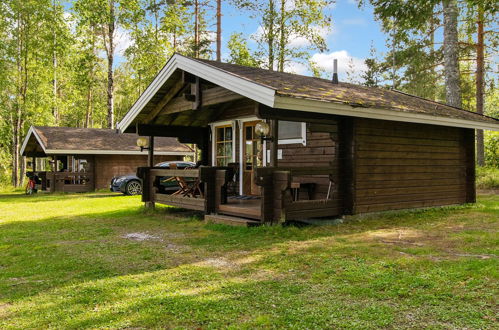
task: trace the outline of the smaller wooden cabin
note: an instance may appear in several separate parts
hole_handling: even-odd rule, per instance
[[[28,158],[28,165],[38,176],[41,180],[42,190],[53,192],[86,192],[108,188],[112,178],[119,175],[134,174],[139,167],[166,161],[183,160],[187,156],[194,156],[193,150],[184,144],[179,143],[176,138],[168,137],[159,137],[154,140],[154,159],[148,160],[148,152],[137,147],[136,142],[139,136],[135,134],[119,134],[116,130],[108,129],[32,126],[25,138],[21,150],[21,155]]]

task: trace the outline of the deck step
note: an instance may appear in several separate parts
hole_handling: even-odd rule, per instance
[[[243,218],[231,216],[216,214],[211,214],[209,215],[205,215],[204,220],[208,223],[225,224],[235,226],[243,226],[248,227],[253,226],[257,226],[261,224],[261,222]]]

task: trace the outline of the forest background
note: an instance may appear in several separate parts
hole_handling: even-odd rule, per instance
[[[416,1],[394,0],[344,0],[362,9],[368,7],[383,34],[384,44],[381,50],[372,45],[369,53],[361,60],[340,52],[328,53],[332,42],[327,38],[337,23],[333,18],[337,3],[329,0],[4,0],[0,4],[0,185],[21,185],[24,177],[26,162],[19,154],[20,145],[31,124],[80,127],[114,127],[152,80],[173,53],[271,69],[331,78],[332,57],[343,59],[343,81],[383,88],[391,88],[499,118],[499,39],[498,4],[491,0],[426,0]],[[477,131],[477,160],[479,165],[499,168],[499,132],[485,132]],[[236,13],[243,20],[250,20],[258,26],[257,31],[240,30],[226,31],[223,18],[226,12]]]

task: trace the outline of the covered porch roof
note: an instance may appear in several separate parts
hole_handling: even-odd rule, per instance
[[[328,80],[305,76],[206,60],[189,58],[175,53],[117,126],[121,132],[136,132],[137,126],[143,124],[169,126],[206,126],[221,108],[214,104],[229,104],[235,100],[246,98],[264,106],[268,110],[273,108],[329,115],[337,115],[457,127],[493,130],[499,130],[499,120],[475,113],[397,91],[351,84],[342,82],[335,84]]]

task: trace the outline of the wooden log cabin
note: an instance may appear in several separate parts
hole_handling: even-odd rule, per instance
[[[61,127],[48,127],[32,126],[25,137],[21,150],[22,156],[28,157],[31,169],[40,178],[42,190],[53,192],[87,192],[99,189],[109,188],[110,181],[115,176],[135,173],[138,167],[170,160],[184,160],[184,156],[194,156],[193,150],[189,147],[178,142],[176,138],[168,137],[159,137],[154,140],[155,158],[149,158],[148,152],[143,151],[135,144],[139,136],[135,134],[119,134],[116,130],[108,129]]]
[[[499,130],[499,120],[396,91],[355,85],[347,83],[187,57],[175,53],[118,125],[120,131],[147,136],[177,137],[181,143],[196,143],[201,151],[202,166],[198,169],[184,171],[140,168],[139,173],[144,179],[143,201],[150,205],[160,203],[203,211],[208,221],[247,225],[329,217],[372,212],[475,202],[475,156],[474,143],[475,129]],[[153,183],[161,176],[194,177],[203,191],[197,195],[183,192],[173,195],[160,194]]]

